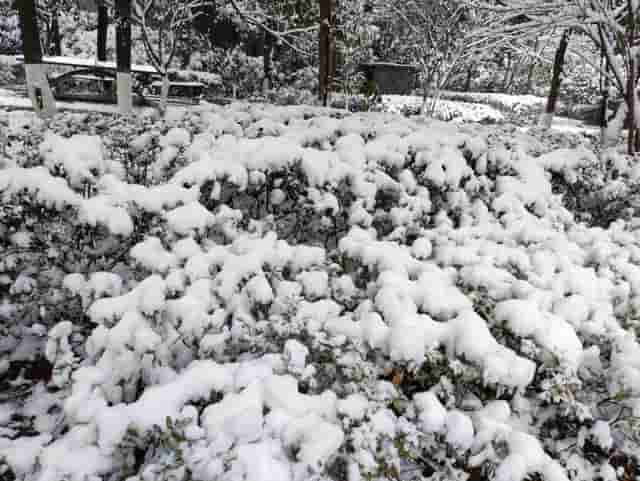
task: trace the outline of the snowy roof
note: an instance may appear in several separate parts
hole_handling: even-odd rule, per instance
[[[58,56],[43,56],[42,63],[46,64],[63,66],[80,67],[94,68],[110,70],[116,70],[117,66],[115,61],[98,61],[94,59],[81,58]],[[135,73],[140,73],[157,74],[158,72],[153,66],[147,65],[131,64],[131,71]],[[24,55],[20,55],[16,57],[18,62],[24,62]]]

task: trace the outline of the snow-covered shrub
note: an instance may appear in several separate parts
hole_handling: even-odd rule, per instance
[[[14,54],[19,51],[21,47],[21,43],[19,23],[19,19],[17,13],[13,12],[7,12],[7,14],[3,14],[0,18],[0,55],[9,55]]]
[[[445,121],[475,122],[494,123],[503,121],[505,117],[497,110],[484,104],[464,101],[460,102],[445,100],[439,100],[436,105],[433,117]],[[375,107],[383,111],[391,113],[402,114],[406,116],[415,115],[421,112],[424,101],[422,97],[415,96],[385,95],[382,99],[381,105]]]
[[[557,149],[521,132],[382,113],[356,114],[305,106],[285,107],[241,103],[130,119],[62,114],[48,124],[14,129],[10,165],[0,171],[1,223],[0,310],[2,330],[0,376],[0,461],[4,475],[18,479],[236,480],[432,479],[564,480],[631,479],[637,475],[637,419],[640,414],[640,346],[637,339],[639,237],[635,223],[621,220],[600,228],[578,223],[554,188],[575,185],[604,162],[585,149]],[[624,183],[633,182],[637,168],[629,158],[610,156]]]
[[[483,104],[488,105],[513,118],[533,118],[540,114],[546,102],[546,98],[533,95],[512,95],[500,93],[457,92],[446,91],[441,94],[443,99],[454,101]],[[557,110],[561,111],[561,108]]]

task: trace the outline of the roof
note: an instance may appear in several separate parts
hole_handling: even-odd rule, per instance
[[[92,59],[70,57],[58,56],[42,56],[42,63],[44,64],[75,67],[82,67],[96,69],[113,70],[114,72],[117,68],[116,62],[112,61],[99,61]],[[132,72],[137,73],[158,74],[158,72],[154,66],[134,64],[130,66]],[[23,63],[25,58],[22,54],[16,57],[17,61]]]

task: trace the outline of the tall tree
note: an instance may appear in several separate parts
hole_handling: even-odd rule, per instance
[[[25,71],[28,95],[32,102],[34,110],[38,115],[45,117],[49,117],[56,113],[55,101],[46,74],[46,69],[42,62],[42,49],[39,32],[35,0],[21,0],[16,3],[19,11],[20,27],[22,34],[22,39]]]
[[[116,28],[116,47],[117,69],[117,94],[119,110],[121,114],[126,115],[131,113],[133,108],[132,95],[131,54],[131,0],[116,0],[117,21]]]
[[[108,25],[109,23],[108,7],[104,2],[99,2],[98,6],[97,29],[97,61],[106,61]]]

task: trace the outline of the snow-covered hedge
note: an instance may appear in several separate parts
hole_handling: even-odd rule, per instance
[[[481,103],[475,103],[466,101],[453,101],[441,99],[437,103],[432,117],[444,121],[471,122],[477,122],[494,123],[504,121],[504,116],[499,111],[492,107]],[[422,97],[416,96],[390,95],[383,95],[380,107],[382,111],[389,113],[408,115],[414,115],[419,113],[424,102]]]
[[[374,113],[353,115],[317,108],[237,104],[126,120],[96,115],[61,114],[50,125],[14,121],[0,179],[1,210],[0,317],[3,337],[0,346],[0,476],[36,481],[123,479],[129,481],[166,480],[291,481],[295,480],[460,479],[631,480],[637,474],[640,362],[637,314],[640,290],[640,235],[633,222],[618,221],[603,229],[579,224],[554,192],[554,183],[572,184],[601,161],[583,149],[549,150],[524,134],[500,136],[489,128]],[[611,153],[620,179],[637,180],[635,165]]]
[[[443,98],[452,101],[459,101],[484,104],[495,108],[502,112],[509,112],[515,114],[527,114],[533,111],[537,113],[541,112],[546,102],[546,98],[533,95],[515,95],[499,93],[461,92],[446,91],[442,93]]]

